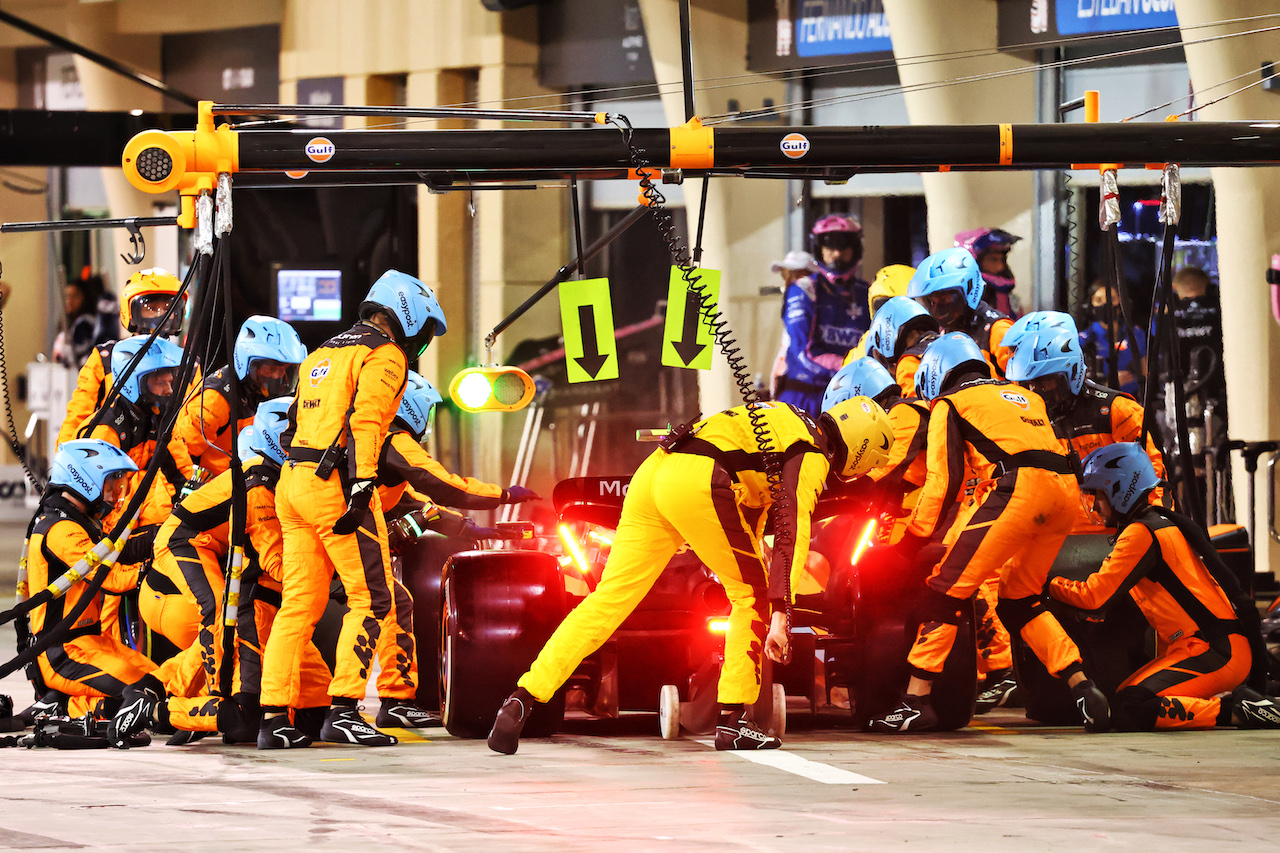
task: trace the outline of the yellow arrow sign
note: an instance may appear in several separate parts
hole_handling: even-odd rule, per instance
[[[559,300],[565,344],[568,379],[572,382],[583,382],[618,378],[618,363],[610,296],[607,277],[595,279],[567,281],[559,285]]]
[[[669,284],[662,350],[662,365],[706,370],[711,368],[714,335],[702,309],[703,303],[698,291],[703,291],[707,294],[706,303],[713,313],[717,308],[720,289],[720,270],[697,269],[697,290],[690,288],[679,267],[672,267]]]

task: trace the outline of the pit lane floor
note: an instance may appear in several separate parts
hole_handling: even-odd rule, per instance
[[[126,751],[0,750],[0,849],[257,850],[282,850],[567,851],[880,851],[888,849],[987,851],[1138,849],[1148,851],[1270,848],[1280,824],[1280,733],[1225,731],[1157,735],[1113,734],[1089,736],[1077,730],[1032,727],[1015,711],[998,710],[962,732],[891,739],[860,734],[840,710],[811,716],[804,701],[793,700],[784,750],[753,754],[768,765],[713,750],[706,740],[662,741],[654,715],[629,715],[617,721],[570,719],[559,736],[525,742],[512,758],[490,753],[481,742],[455,739],[440,729],[404,733],[399,747],[375,749],[322,745],[294,752],[262,752],[209,739],[188,747],[153,746]],[[31,694],[21,678],[9,676],[0,687],[21,701]],[[12,633],[4,631],[0,648],[12,649]]]
[[[962,732],[892,738],[864,735],[836,708],[812,716],[804,700],[792,700],[784,750],[749,754],[768,764],[713,750],[705,739],[660,740],[656,715],[629,715],[617,721],[570,719],[556,738],[525,741],[516,756],[497,756],[478,741],[456,740],[440,729],[403,733],[399,747],[375,749],[321,745],[294,752],[262,752],[210,738],[188,747],[152,746],[128,752],[0,749],[0,850],[246,851],[250,850],[505,851],[881,851],[891,849],[995,851],[1128,849],[1156,851],[1273,849],[1280,826],[1280,732],[1221,731],[1087,736],[1081,730],[1034,727],[1016,711],[999,709]],[[0,590],[11,590],[23,532],[0,524]],[[24,707],[32,692],[19,673],[0,681],[0,690]],[[10,657],[15,635],[0,627],[0,660]]]

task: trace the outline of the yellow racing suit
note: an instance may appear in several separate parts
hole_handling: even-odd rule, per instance
[[[819,429],[804,413],[784,403],[763,403],[758,409],[772,450],[781,454],[786,505],[776,512],[764,472],[763,460],[745,407],[732,408],[694,424],[690,434],[673,440],[670,450],[659,448],[643,462],[630,482],[610,554],[598,585],[557,629],[519,684],[540,701],[547,702],[583,659],[604,643],[644,597],[679,547],[685,542],[722,583],[732,605],[717,698],[724,704],[754,703],[760,693],[762,654],[771,601],[782,607],[788,574],[797,582],[804,569],[809,547],[811,514],[830,470]],[[791,543],[778,535],[768,570],[761,557],[760,538],[768,524],[794,532]]]

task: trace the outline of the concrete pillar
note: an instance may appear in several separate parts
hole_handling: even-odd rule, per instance
[[[780,339],[781,325],[777,300],[759,300],[759,286],[776,283],[768,265],[786,252],[786,181],[713,179],[709,189],[703,241],[703,266],[722,271],[720,306],[742,350],[748,373],[768,375]],[[737,77],[744,84],[695,93],[695,109],[702,115],[725,113],[730,99],[737,99],[743,108],[759,107],[765,97],[783,104],[786,86],[763,75],[747,75],[745,64],[747,29],[743,4],[727,0],[710,0],[694,4],[691,21],[694,79]],[[676,0],[641,0],[640,5],[658,82],[671,84],[681,79],[679,14]],[[710,371],[700,371],[700,406],[703,413],[712,413],[742,402],[723,357],[717,354]],[[667,123],[673,126],[685,123],[683,93],[673,84],[662,96]],[[691,180],[684,186],[691,243],[699,216],[701,185]]]
[[[65,32],[68,38],[156,77],[160,77],[160,36],[141,34],[120,35],[116,29],[117,10],[111,3],[66,7]],[[80,57],[75,58],[75,67],[89,110],[159,110],[162,106],[162,96],[153,90]],[[101,171],[112,218],[154,215],[154,206],[166,198],[137,190],[129,184],[120,168],[105,168]],[[139,269],[150,266],[150,256],[141,267],[128,266],[119,256],[132,248],[126,230],[118,229],[112,232],[113,253],[104,265],[109,283],[117,293],[131,274]],[[154,230],[149,230],[144,236],[151,240]]]
[[[997,43],[997,4],[986,0],[950,0],[944,4],[930,0],[884,0],[909,114],[912,125],[1027,123],[1035,122],[1036,80],[1031,64],[1011,55],[986,53],[970,58],[949,58],[945,61],[907,62],[909,58],[966,51],[995,50]],[[1031,173],[974,172],[970,173],[925,173],[923,177],[928,213],[929,248],[935,251],[951,246],[957,232],[979,227],[1001,227],[1025,239],[1008,257],[1018,285],[1016,291],[1027,307],[1032,303],[1030,241],[1035,182]],[[974,82],[926,87],[970,76],[1026,68],[1027,73]]]
[[[1216,168],[1211,171],[1215,189],[1224,338],[1224,361],[1230,407],[1229,437],[1251,441],[1280,439],[1280,330],[1268,311],[1270,296],[1264,277],[1272,253],[1280,252],[1280,168]],[[1197,103],[1207,103],[1255,80],[1261,62],[1277,60],[1277,43],[1273,31],[1187,46],[1186,54]],[[1210,22],[1273,13],[1276,5],[1268,0],[1204,0],[1178,5],[1179,20],[1187,40],[1200,40],[1216,35],[1259,28],[1257,21],[1210,27]],[[1280,97],[1256,86],[1196,112],[1197,121],[1280,120]],[[1266,536],[1264,476],[1258,476],[1258,509],[1253,520],[1258,571],[1273,571],[1280,568],[1280,548]],[[1233,469],[1237,516],[1242,521],[1247,517],[1246,474],[1238,460]],[[1210,87],[1250,71],[1254,74],[1209,91]]]

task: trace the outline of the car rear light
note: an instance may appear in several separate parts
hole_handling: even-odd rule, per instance
[[[861,535],[850,557],[850,566],[856,566],[863,553],[872,543],[877,526],[877,520],[873,518],[868,521],[864,527]]]
[[[725,617],[709,618],[707,624],[708,630],[712,633],[723,634],[727,632],[729,625],[729,619]]]
[[[559,535],[566,549],[580,573],[585,577],[589,575],[589,568],[584,554],[579,543],[567,525],[561,524],[559,528]]]

